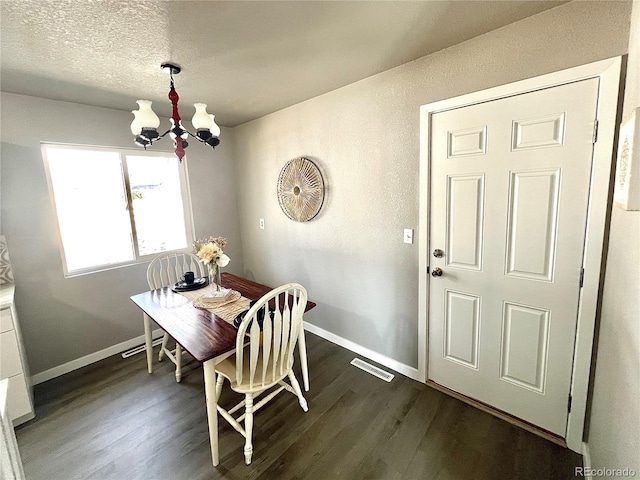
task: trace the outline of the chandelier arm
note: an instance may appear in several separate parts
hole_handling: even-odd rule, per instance
[[[198,141],[202,141],[198,136],[185,129],[183,130],[190,136],[198,140]]]
[[[157,137],[157,138],[153,140],[154,142],[164,137],[168,134],[170,133],[171,129],[169,129],[162,134]]]
[[[212,140],[216,137],[212,137],[208,140],[204,140],[197,135],[185,130],[189,135],[197,140],[201,143],[208,145],[212,148],[215,148],[219,142],[214,145],[211,143],[216,141]]]

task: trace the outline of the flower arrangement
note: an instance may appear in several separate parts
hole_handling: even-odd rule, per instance
[[[215,283],[220,287],[220,281],[219,276],[221,267],[227,266],[231,259],[223,252],[223,250],[227,242],[226,238],[220,237],[214,237],[210,236],[198,240],[194,242],[194,249],[201,262],[208,267],[209,271],[210,282],[212,283],[215,275],[217,278]]]

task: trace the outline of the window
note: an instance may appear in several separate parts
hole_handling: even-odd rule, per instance
[[[56,216],[65,276],[69,276],[103,270],[144,260],[161,252],[187,249],[193,242],[193,227],[185,163],[180,164],[173,154],[87,147],[44,144],[42,148],[51,199]]]

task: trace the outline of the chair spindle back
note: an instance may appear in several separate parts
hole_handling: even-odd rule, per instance
[[[197,256],[191,253],[171,253],[169,254],[162,254],[154,258],[147,269],[147,278],[150,290],[153,290],[173,285],[182,279],[186,271],[193,271],[196,278],[204,277],[204,267]]]
[[[236,344],[236,372],[238,384],[248,384],[250,388],[256,387],[265,388],[270,384],[274,384],[286,377],[293,364],[294,352],[307,301],[307,291],[301,284],[291,283],[276,288],[266,294],[254,304],[245,316],[238,329]],[[249,362],[249,378],[243,378],[244,362]],[[263,328],[261,332],[258,320],[259,312],[263,312]],[[248,339],[249,344],[248,353],[250,358],[244,358],[247,352],[245,348]]]

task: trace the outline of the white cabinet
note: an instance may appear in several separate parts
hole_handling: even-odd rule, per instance
[[[7,413],[9,380],[0,380],[0,472],[2,475],[2,480],[23,480],[25,478],[18,447],[13,427]]]
[[[8,379],[7,405],[8,416],[15,426],[34,418],[33,398],[29,378],[29,373],[21,337],[17,315],[14,304],[14,284],[3,285],[0,291],[0,380]]]

